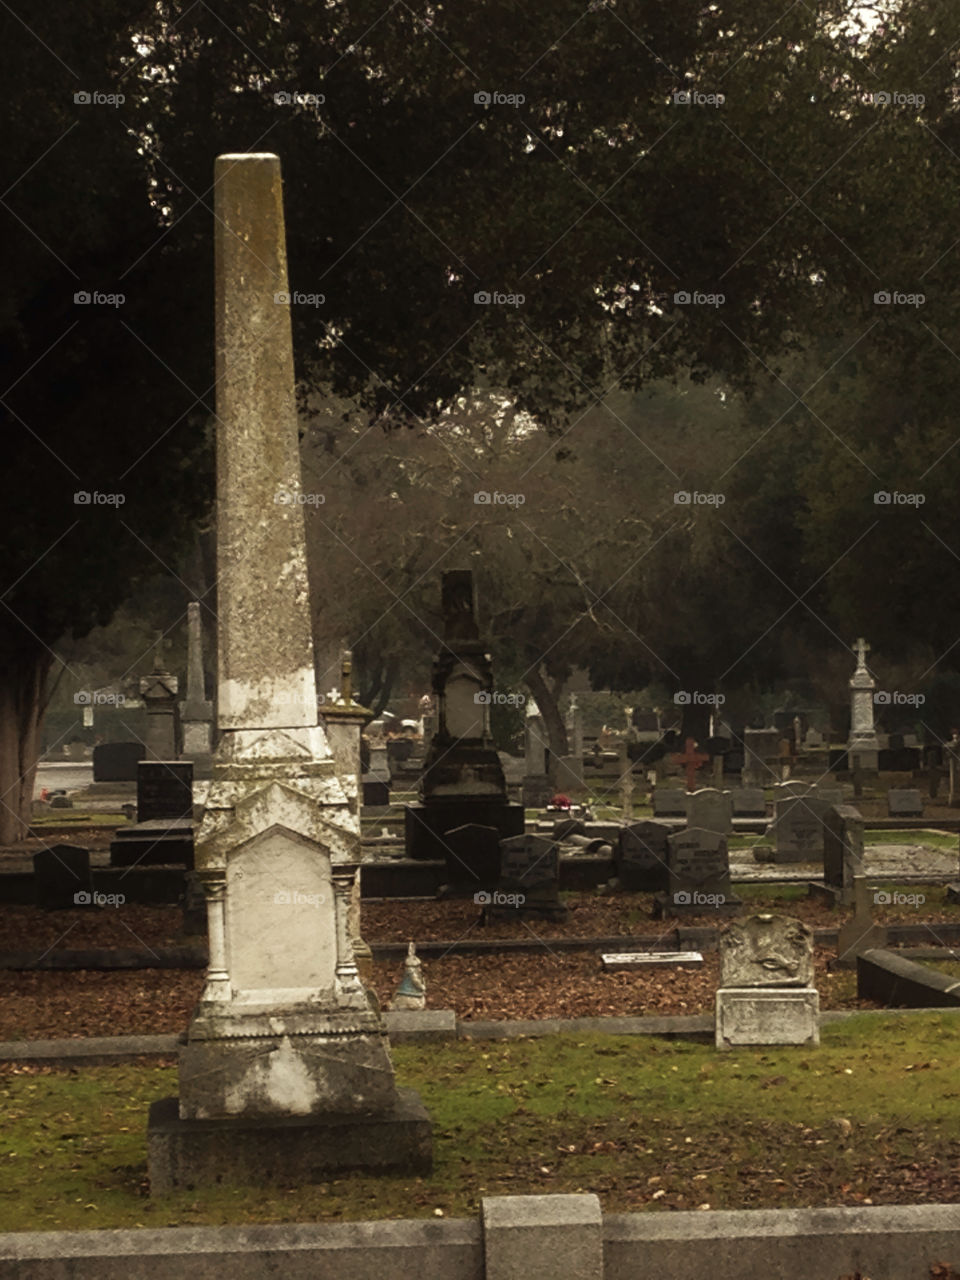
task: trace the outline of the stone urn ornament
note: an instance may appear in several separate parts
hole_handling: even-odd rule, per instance
[[[426,1006],[426,988],[422,970],[422,964],[416,953],[415,945],[412,940],[408,946],[404,975],[389,1006],[392,1011],[409,1010],[423,1010]]]

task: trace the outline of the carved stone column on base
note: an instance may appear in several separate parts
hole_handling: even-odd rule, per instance
[[[352,695],[352,653],[343,651],[341,667],[340,696],[337,701],[327,701],[323,707],[322,718],[339,776],[351,807],[359,822],[362,809],[362,768],[360,742],[364,724],[372,718],[373,712],[355,702]],[[352,882],[348,914],[348,927],[359,972],[364,983],[372,982],[372,952],[361,935],[361,868],[358,864]],[[357,858],[362,862],[362,853],[358,839]]]
[[[877,772],[879,744],[875,730],[873,693],[876,683],[866,666],[866,655],[870,648],[861,638],[854,647],[858,659],[856,669],[849,682],[851,693],[851,723],[848,744],[848,756],[851,768],[863,775],[872,775]]]

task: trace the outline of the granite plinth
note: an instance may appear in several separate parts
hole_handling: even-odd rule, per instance
[[[230,1183],[281,1186],[294,1186],[327,1180],[333,1173],[350,1170],[428,1174],[432,1168],[432,1123],[416,1092],[400,1089],[390,1109],[364,1114],[201,1120],[181,1120],[176,1097],[165,1098],[151,1104],[147,1133],[148,1161],[151,1195],[163,1194],[176,1189]]]
[[[243,1013],[225,1017],[198,1012],[192,1020],[179,1054],[180,1108],[183,1118],[277,1117],[380,1112],[391,1106],[396,1092],[387,1034],[380,1018],[371,1010],[357,1011],[345,1009],[318,1016],[285,1014],[281,1012]]]
[[[158,865],[181,864],[192,870],[194,863],[194,825],[191,818],[158,820],[140,823],[117,829],[110,846],[110,865],[114,867],[128,867],[136,865]]]

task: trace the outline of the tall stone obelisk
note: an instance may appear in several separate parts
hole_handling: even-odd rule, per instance
[[[219,737],[206,809],[196,840],[196,870],[207,897],[210,956],[205,986],[180,1048],[180,1096],[152,1106],[148,1139],[151,1191],[222,1181],[297,1183],[321,1178],[338,1169],[428,1169],[431,1161],[431,1124],[416,1095],[397,1090],[384,1025],[358,975],[347,918],[359,857],[359,815],[342,788],[326,736],[318,719],[306,560],[290,314],[284,302],[288,286],[279,158],[272,154],[224,155],[216,160],[217,475]]]
[[[190,601],[187,606],[188,614],[187,656],[188,661],[186,698],[179,707],[183,745],[182,758],[192,760],[194,767],[194,778],[209,778],[212,762],[213,703],[205,698],[203,662],[203,629],[199,601]]]
[[[878,768],[878,755],[879,745],[875,728],[873,694],[876,683],[866,665],[866,655],[870,648],[861,637],[853,648],[857,655],[857,666],[849,682],[851,694],[851,713],[850,732],[847,749],[848,768],[861,773],[875,773]]]

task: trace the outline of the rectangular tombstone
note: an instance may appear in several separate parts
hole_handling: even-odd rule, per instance
[[[823,853],[824,883],[839,891],[838,901],[843,905],[853,905],[855,900],[855,878],[864,874],[864,825],[862,816],[854,806],[829,806],[824,817],[824,848]]]
[[[686,815],[688,826],[695,827],[726,834],[732,830],[732,809],[730,793],[713,788],[702,788],[686,796]]]
[[[616,873],[622,889],[628,892],[652,892],[665,891],[668,884],[667,841],[672,829],[666,824],[649,821],[640,821],[621,828],[619,833],[616,854]]]
[[[442,836],[446,863],[446,882],[448,891],[456,890],[471,895],[494,889],[499,881],[501,865],[500,832],[496,827],[477,823],[467,823],[447,831]]]
[[[831,806],[812,793],[776,801],[773,829],[775,843],[773,862],[780,863],[821,862],[824,850],[824,815]]]
[[[176,819],[167,818],[118,828],[110,845],[110,866],[123,867],[180,864],[192,869],[194,864],[194,824],[190,818]]]
[[[403,806],[405,827],[404,836],[407,856],[417,860],[445,860],[446,856],[443,840],[446,832],[466,824],[477,824],[497,827],[501,839],[524,833],[524,806],[483,799],[478,800],[411,804]]]
[[[390,753],[387,746],[370,746],[368,773],[374,778],[389,783],[391,778]]]
[[[508,918],[520,915],[537,915],[552,919],[565,919],[566,909],[559,900],[559,848],[553,840],[544,836],[525,834],[500,840],[501,861],[499,885],[493,894],[489,909],[494,918]]]
[[[145,755],[144,744],[138,741],[105,743],[95,746],[93,750],[93,782],[109,782],[116,781],[133,782],[137,781],[137,764]]]
[[[562,1194],[483,1196],[481,1204],[484,1247],[483,1278],[487,1280],[540,1280],[547,1277],[569,1280],[604,1280],[603,1222],[599,1198],[593,1194]]]
[[[633,714],[633,726],[639,735],[646,735],[646,739],[641,736],[641,740],[658,741],[661,732],[659,712],[644,710],[635,710]]]
[[[763,789],[759,787],[746,787],[733,790],[731,797],[732,817],[766,817],[766,802]]]
[[[671,788],[662,789],[657,787],[653,795],[653,812],[655,817],[685,817],[687,792],[683,790]]]
[[[370,774],[364,774],[362,781],[362,806],[367,807],[390,807],[390,783]]]
[[[913,817],[922,818],[924,811],[923,798],[919,789],[889,789],[887,799],[888,817]]]
[[[33,855],[34,888],[36,906],[46,910],[66,910],[89,905],[92,900],[92,883],[89,850],[61,843],[40,850]]]
[[[563,793],[582,790],[584,786],[583,764],[581,757],[569,755],[567,756],[559,757],[556,763],[556,789]]]
[[[718,989],[716,999],[715,1041],[718,1049],[750,1045],[802,1045],[815,1046],[819,1044],[819,996],[816,988],[802,987],[770,989],[723,987]]]
[[[193,818],[193,795],[192,790],[193,762],[183,760],[168,760],[164,761],[142,761],[138,763],[137,778],[137,819],[139,823]]]
[[[732,914],[742,903],[732,892],[729,870],[729,859],[726,838],[722,834],[697,828],[689,828],[668,836],[668,887],[666,893],[657,895],[656,904],[660,914],[672,915],[713,913]]]
[[[536,777],[530,776],[524,776],[521,786],[521,795],[523,808],[544,808],[556,792],[554,785],[546,775]]]

